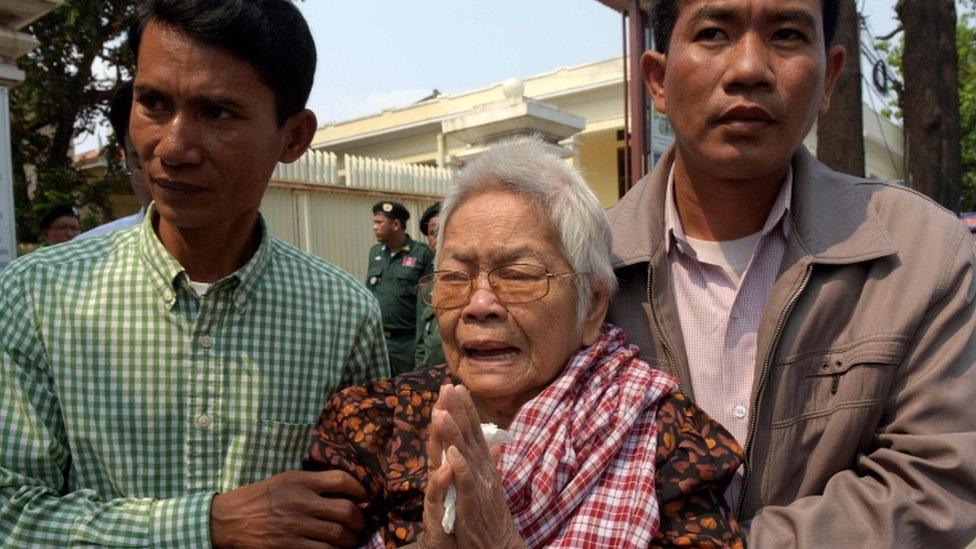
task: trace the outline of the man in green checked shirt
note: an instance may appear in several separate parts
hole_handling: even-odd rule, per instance
[[[353,546],[364,525],[356,503],[366,492],[345,472],[298,472],[319,408],[338,387],[390,375],[377,302],[358,282],[333,266],[270,237],[257,210],[275,164],[294,161],[305,151],[317,126],[314,115],[305,108],[315,68],[315,45],[300,12],[288,0],[146,0],[132,43],[137,59],[130,132],[154,200],[141,227],[43,250],[14,262],[0,274],[0,544],[23,547],[102,546]]]

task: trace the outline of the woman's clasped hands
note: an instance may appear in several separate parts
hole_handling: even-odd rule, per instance
[[[489,447],[484,437],[478,412],[466,387],[446,384],[441,387],[439,397],[433,408],[428,443],[429,482],[426,489],[423,522],[423,532],[418,545],[426,549],[443,548],[525,548],[514,524],[496,467],[501,450],[497,445]],[[453,531],[447,534],[443,525],[446,495],[452,484],[457,489],[456,518]]]

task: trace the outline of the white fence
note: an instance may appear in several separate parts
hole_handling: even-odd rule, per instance
[[[325,185],[338,185],[340,181],[337,155],[327,151],[319,151],[309,150],[296,161],[290,164],[279,163],[272,175],[272,181],[279,181]]]
[[[278,164],[271,179],[277,181],[318,185],[329,185],[385,192],[434,196],[441,196],[446,193],[452,177],[450,170],[428,166],[415,165],[381,159],[360,157],[346,154],[339,158],[336,154],[326,151],[309,151],[295,162],[290,164]]]
[[[399,163],[380,159],[362,158],[344,154],[346,185],[350,187],[413,194],[443,196],[446,192],[453,174],[448,170],[432,167]]]
[[[293,164],[279,164],[274,173],[270,187],[265,195],[261,210],[272,234],[306,251],[322,257],[364,281],[369,250],[376,242],[372,234],[372,205],[386,197],[405,205],[411,213],[407,232],[415,239],[424,240],[419,231],[419,219],[424,209],[439,199],[448,189],[452,175],[449,170],[346,155],[341,158],[330,152],[310,151]]]

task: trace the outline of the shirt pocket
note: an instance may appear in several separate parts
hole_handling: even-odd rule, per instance
[[[859,453],[870,448],[899,365],[907,348],[907,338],[885,334],[866,338],[819,353],[808,354],[797,360],[778,365],[773,388],[776,392],[775,398],[766,405],[772,407],[763,414],[771,418],[767,459],[768,469],[763,475],[762,496],[763,504],[787,504],[798,497],[821,492],[831,477],[839,471],[850,468]]]
[[[774,428],[783,424],[821,417],[845,410],[881,405],[887,397],[897,366],[902,360],[907,344],[906,337],[885,334],[866,337],[849,344],[835,347],[822,352],[805,354],[799,358],[777,365],[777,393],[772,414],[772,424]]]
[[[410,297],[416,297],[418,290],[418,285],[421,273],[419,269],[407,267],[401,267],[395,270],[394,275],[402,291],[403,295]]]
[[[248,453],[249,457],[245,464],[242,484],[252,483],[285,471],[300,469],[302,460],[306,454],[310,445],[313,425],[309,423],[295,423],[270,420],[256,420]]]

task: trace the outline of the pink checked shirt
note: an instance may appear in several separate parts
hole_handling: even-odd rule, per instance
[[[666,193],[665,214],[666,246],[671,273],[671,282],[676,300],[696,404],[727,429],[743,447],[746,443],[757,349],[757,331],[783,257],[790,228],[789,212],[792,190],[792,167],[790,169],[764,226],[751,259],[737,286],[720,266],[700,261],[686,239],[674,200],[674,175],[672,170]],[[726,494],[726,499],[736,513],[742,484],[742,471],[740,467]]]

